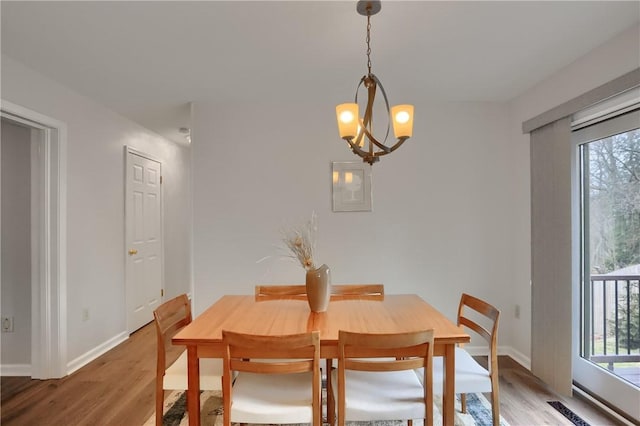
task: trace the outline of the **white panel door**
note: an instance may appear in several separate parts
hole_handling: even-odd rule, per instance
[[[126,227],[126,277],[127,323],[128,331],[133,332],[153,320],[153,310],[161,303],[162,275],[163,261],[162,257],[161,206],[161,164],[157,161],[144,157],[128,150],[126,165],[126,199],[125,203]]]

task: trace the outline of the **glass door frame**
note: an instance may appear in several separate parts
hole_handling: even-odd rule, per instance
[[[619,116],[572,132],[574,169],[572,178],[573,196],[572,204],[573,242],[573,317],[574,321],[573,344],[573,377],[574,385],[619,413],[636,420],[640,419],[640,389],[609,371],[584,358],[582,354],[590,353],[591,314],[590,309],[583,309],[583,303],[591,303],[592,297],[590,290],[590,263],[588,252],[589,230],[587,225],[589,218],[589,206],[583,202],[588,194],[589,165],[583,153],[588,143],[603,139],[607,137],[637,129],[640,125],[640,108]]]

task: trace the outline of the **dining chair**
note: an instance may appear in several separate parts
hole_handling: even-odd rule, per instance
[[[488,370],[482,366],[462,347],[458,346],[455,350],[455,392],[461,394],[461,411],[466,414],[466,393],[491,392],[492,415],[493,425],[499,426],[500,422],[499,408],[497,342],[498,323],[500,314],[499,310],[490,304],[476,297],[463,293],[461,297],[458,309],[458,325],[468,328],[483,337],[488,343],[489,348],[488,363]],[[434,394],[443,394],[444,372],[443,357],[434,357],[433,370],[433,378]],[[471,317],[476,317],[487,325],[486,327]],[[417,370],[418,376],[422,375],[421,371]]]
[[[222,334],[224,350],[223,397],[224,403],[223,425],[229,426],[233,423],[280,424],[295,423],[310,423],[315,426],[322,426],[322,411],[320,369],[320,336],[318,331],[293,335],[267,336],[252,335],[223,330]],[[236,373],[235,380],[230,379]]]
[[[410,426],[414,419],[424,419],[424,424],[429,426],[433,424],[432,370],[433,348],[433,329],[413,332],[378,334],[359,333],[340,330],[338,341],[338,369],[332,372],[333,377],[330,398],[334,399],[337,394],[337,408],[338,426],[344,426],[346,421],[364,421],[407,420]],[[419,380],[415,372],[415,368],[421,368],[423,373],[423,383]]]
[[[188,386],[187,351],[183,350],[181,354],[173,363],[167,364],[169,350],[173,336],[192,321],[191,305],[186,293],[164,302],[153,311],[157,337],[156,399],[156,426],[162,426],[164,394],[164,390],[186,390]],[[200,362],[200,389],[205,390],[222,390],[222,361],[218,359],[212,359],[202,358]]]

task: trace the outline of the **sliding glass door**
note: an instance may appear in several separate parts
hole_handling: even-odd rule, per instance
[[[575,384],[601,400],[636,419],[640,419],[640,305],[640,111],[636,110],[576,131],[573,135],[577,151],[577,203],[580,219],[580,228],[576,233],[580,242],[580,265],[581,275],[578,289],[580,326],[577,351],[573,364]]]

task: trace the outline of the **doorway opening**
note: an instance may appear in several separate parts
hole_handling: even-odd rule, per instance
[[[66,265],[66,124],[62,122],[2,99],[1,110],[2,119],[29,129],[30,135],[30,239],[31,269],[30,273],[31,289],[31,355],[30,376],[35,379],[61,378],[67,375],[67,350]]]

